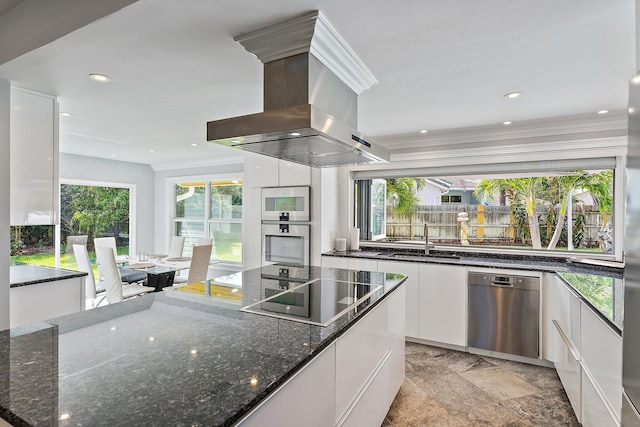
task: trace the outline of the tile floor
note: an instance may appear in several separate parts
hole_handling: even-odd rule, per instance
[[[441,426],[445,427],[478,426],[531,427],[536,426],[579,426],[559,379],[554,369],[525,364],[407,342],[406,347],[406,378],[385,419],[383,427]]]

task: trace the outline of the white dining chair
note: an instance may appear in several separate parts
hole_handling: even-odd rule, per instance
[[[102,282],[96,282],[89,258],[87,249],[85,245],[73,244],[73,251],[79,270],[88,274],[85,280],[85,298],[90,299],[93,307],[98,306],[104,299],[106,295],[105,292],[105,288]],[[98,294],[101,294],[101,298],[97,300]]]
[[[180,277],[174,277],[174,284],[188,283],[187,284],[205,281],[207,276],[210,258],[212,249],[212,245],[199,245],[193,247],[193,252],[190,264],[188,276],[186,280]]]
[[[199,246],[212,245],[213,241],[213,239],[209,237],[200,237],[202,238],[198,238],[197,245],[195,246]]]
[[[168,254],[168,258],[177,258],[182,257],[184,246],[185,240],[185,236],[172,236]]]
[[[154,291],[156,288],[134,284],[123,284],[119,271],[116,265],[114,254],[110,247],[96,247],[96,253],[97,261],[104,276],[104,285],[106,289],[106,299],[109,304],[119,302],[132,297]]]
[[[125,267],[119,268],[122,281],[126,283],[132,283],[145,282],[147,279],[147,275],[145,272],[128,269]],[[117,250],[116,241],[115,237],[104,237],[102,238],[94,238],[94,248],[103,247],[111,248],[114,254],[114,258],[118,258]],[[98,269],[99,278],[105,277],[101,270],[100,265]]]

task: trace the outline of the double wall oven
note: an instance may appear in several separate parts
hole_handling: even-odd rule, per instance
[[[290,265],[308,265],[310,258],[310,186],[294,186],[292,187],[274,187],[262,189],[262,265],[269,265],[275,263]]]

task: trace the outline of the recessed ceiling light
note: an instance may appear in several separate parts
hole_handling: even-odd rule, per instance
[[[60,116],[68,117],[73,116],[73,113],[67,112],[59,112]]]
[[[193,143],[190,145],[195,147],[199,145],[200,144],[194,143]]]
[[[504,95],[505,98],[507,98],[511,99],[519,97],[521,94],[521,92],[509,92]]]
[[[102,82],[108,82],[112,79],[108,76],[103,74],[96,73],[93,73],[89,74],[89,77],[95,81]]]
[[[301,133],[297,132],[293,132],[288,135],[296,137],[301,135]]]
[[[509,125],[513,122],[509,121],[505,121],[504,120],[503,125]]]
[[[640,84],[640,72],[630,79],[631,83],[636,84]]]
[[[424,129],[423,129],[419,131],[421,132],[419,133],[424,134],[428,132],[428,130]]]
[[[606,114],[610,111],[606,110],[602,109],[604,110],[600,110],[596,113],[599,114]]]
[[[111,157],[117,157],[117,155],[115,154],[111,154]]]
[[[153,153],[157,151],[154,149],[149,149],[149,152]]]

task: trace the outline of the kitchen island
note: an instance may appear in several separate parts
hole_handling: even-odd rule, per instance
[[[319,425],[328,407],[319,404],[330,402],[332,424],[353,424],[358,414],[381,410],[362,406],[370,401],[380,405],[380,400],[367,400],[367,395],[383,396],[383,418],[404,377],[404,275],[328,268],[270,266],[243,272],[231,280],[208,281],[207,288],[157,293],[41,323],[12,329],[0,334],[0,349],[12,349],[0,352],[0,384],[10,384],[9,390],[0,391],[0,417],[15,425],[246,425],[263,425],[275,412],[281,417],[279,425],[300,425],[291,407],[273,406],[289,390],[307,390],[302,406],[312,410],[318,401],[317,412],[304,413],[305,425]],[[322,388],[314,393],[320,382],[335,389],[328,397]],[[322,370],[310,376],[318,358],[323,358]],[[360,345],[365,363],[353,363]],[[265,313],[239,311],[244,305],[249,310],[262,309]],[[367,368],[368,355],[377,355]],[[354,380],[353,373],[361,372],[360,379]],[[393,389],[377,392],[391,384]]]
[[[10,267],[10,326],[13,327],[77,312],[84,310],[85,298],[85,290],[84,286],[87,273],[56,268],[17,263]]]

